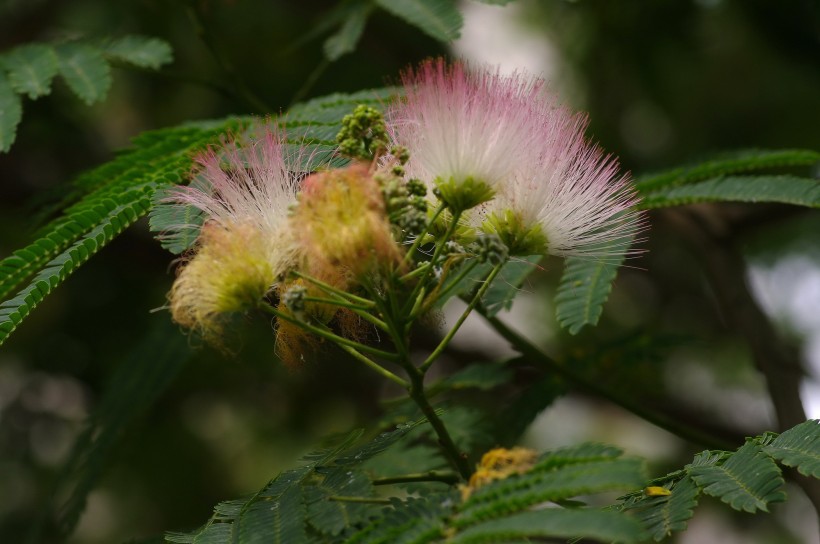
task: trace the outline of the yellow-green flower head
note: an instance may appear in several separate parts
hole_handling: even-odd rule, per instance
[[[298,157],[286,155],[283,136],[268,129],[260,138],[241,145],[234,142],[216,150],[211,149],[196,159],[198,166],[196,174],[202,183],[198,186],[182,187],[170,197],[171,201],[196,207],[204,212],[206,219],[192,255],[181,269],[169,295],[172,317],[183,326],[199,331],[206,339],[218,342],[224,320],[224,314],[246,310],[259,301],[275,284],[279,275],[293,263],[295,252],[287,227],[288,207],[294,202],[298,184],[294,172],[298,170]]]

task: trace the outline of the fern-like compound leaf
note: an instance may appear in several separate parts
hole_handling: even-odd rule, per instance
[[[528,276],[537,269],[542,256],[538,255],[511,260],[503,266],[500,273],[486,291],[481,301],[485,315],[492,318],[501,311],[510,309],[514,300],[519,293]],[[460,277],[459,270],[463,267],[475,265],[472,258],[466,260],[457,268],[448,274],[453,280],[445,283],[442,289],[445,293],[436,303],[441,306],[452,297],[460,295],[467,299],[471,299],[473,294],[482,284],[493,268],[491,263],[483,263],[475,266],[464,277]]]
[[[363,32],[369,15],[372,9],[372,4],[361,0],[341,7],[344,11],[344,19],[338,31],[332,35],[324,42],[323,47],[324,53],[326,58],[331,61],[337,60],[344,55],[353,51],[360,39]]]
[[[380,7],[423,31],[433,38],[442,42],[448,42],[458,39],[463,22],[462,16],[453,0],[404,0],[399,2],[392,0],[375,0]]]
[[[559,465],[547,460],[545,465],[538,464],[529,472],[493,482],[476,490],[461,507],[453,523],[457,527],[462,528],[491,519],[505,517],[547,501],[553,502],[560,501],[580,495],[620,489],[631,489],[641,486],[644,480],[642,463],[639,459],[617,458],[601,460],[586,460]]]
[[[155,191],[181,181],[191,168],[191,154],[219,137],[224,130],[240,125],[241,121],[227,119],[216,129],[166,129],[151,137],[136,140],[144,144],[79,178],[75,187],[81,199],[66,209],[63,215],[43,229],[41,237],[29,245],[0,261],[0,300],[4,299],[27,280],[27,284],[12,298],[0,303],[0,345],[42,300],[80,265],[140,217],[148,212]]]
[[[345,469],[332,469],[321,483],[305,487],[305,496],[307,507],[307,518],[309,523],[319,532],[332,537],[339,535],[347,528],[367,520],[373,513],[372,504],[343,500],[346,497],[365,498],[373,496],[374,492],[369,478],[361,471]]]
[[[628,507],[645,526],[655,541],[660,541],[669,536],[674,532],[684,531],[693,515],[697,504],[700,491],[697,485],[688,477],[684,477],[670,486],[671,495],[650,497],[645,496]]]
[[[16,130],[22,118],[22,106],[20,98],[15,92],[10,81],[4,73],[0,70],[0,152],[5,152],[9,150],[16,137]]]
[[[75,43],[65,43],[55,48],[58,60],[59,70],[71,90],[84,102],[89,105],[101,100],[106,96],[111,83],[110,67],[99,50],[87,44]]]
[[[165,41],[158,38],[138,35],[128,35],[118,38],[106,40],[99,45],[106,58],[149,69],[158,69],[163,65],[172,62],[173,54],[170,45]]]
[[[635,181],[635,187],[642,193],[648,193],[666,188],[694,183],[716,177],[734,174],[779,168],[799,166],[812,166],[820,161],[820,153],[812,150],[769,150],[751,149],[730,152],[706,161],[661,172],[638,177]]]
[[[578,509],[549,508],[540,510],[524,512],[511,516],[482,523],[471,527],[458,534],[448,542],[452,544],[470,544],[529,541],[524,539],[545,538],[571,538],[576,537],[591,538],[603,541],[632,542],[640,541],[645,536],[643,528],[639,522],[619,512],[594,509]]]
[[[780,435],[764,448],[765,452],[787,466],[795,468],[803,475],[820,479],[820,420],[809,420],[786,431]]]
[[[43,44],[34,43],[16,47],[7,53],[0,56],[0,64],[7,70],[9,80],[15,92],[27,95],[31,100],[42,96],[47,95],[51,92],[51,83],[58,70],[57,58],[53,49]]]
[[[556,313],[559,323],[571,334],[577,334],[584,326],[597,324],[603,311],[603,307],[609,296],[620,265],[624,257],[616,261],[600,261],[571,257],[566,260],[561,280],[555,297]]]
[[[277,500],[271,501],[262,500],[253,502],[240,518],[238,522],[239,544],[286,544],[308,542],[306,530],[307,511],[302,496],[302,489],[298,486],[290,486]]]
[[[645,209],[669,207],[704,202],[721,202],[725,201],[757,203],[782,203],[816,208],[820,207],[820,180],[786,175],[776,176],[732,176],[712,178],[701,182],[664,189],[645,195],[639,206]]]
[[[406,544],[415,543],[419,544],[440,542],[445,533],[445,522],[443,518],[451,511],[453,506],[454,496],[448,493],[428,496],[423,498],[410,498],[404,501],[393,499],[391,507],[384,509],[381,516],[369,524],[366,528],[355,533],[343,543],[345,544]]]
[[[754,442],[748,442],[720,464],[712,466],[697,466],[689,468],[689,475],[707,494],[715,496],[735,509],[753,513],[758,510],[768,511],[768,504],[785,500],[785,494],[782,490],[784,483],[780,470],[772,459]]]

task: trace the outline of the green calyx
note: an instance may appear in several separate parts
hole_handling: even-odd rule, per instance
[[[548,247],[548,240],[541,227],[538,223],[531,226],[525,224],[522,217],[513,211],[508,209],[500,213],[494,212],[488,216],[482,225],[484,232],[497,235],[507,247],[511,255],[523,256],[545,254]]]
[[[451,177],[446,180],[440,177],[435,179],[436,190],[437,196],[455,213],[460,213],[492,199],[495,194],[494,190],[486,183],[470,176],[463,179],[458,179]]]

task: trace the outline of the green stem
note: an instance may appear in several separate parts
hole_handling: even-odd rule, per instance
[[[433,225],[440,215],[446,208],[446,204],[442,203],[435,211],[432,217],[420,234],[416,238],[406,253],[404,260],[404,264],[409,264],[412,259],[415,252],[423,242],[429,232],[430,225]]]
[[[539,364],[570,382],[592,394],[607,400],[659,427],[680,437],[690,442],[704,446],[710,449],[731,450],[733,446],[700,431],[680,424],[656,413],[645,409],[639,404],[603,387],[596,382],[588,379],[571,368],[561,364],[553,359],[497,318],[487,315],[486,310],[480,306],[476,309],[500,335],[508,341],[517,350],[531,361]]]
[[[308,296],[303,299],[306,302],[312,302],[336,306],[353,310],[360,310],[365,311],[373,308],[355,304],[342,300],[317,297],[310,297]]]
[[[504,263],[498,263],[493,269],[485,280],[481,287],[470,302],[454,325],[447,334],[419,368],[423,371],[427,370],[441,354],[460,328],[466,319],[482,298],[491,284],[503,267]]]
[[[416,473],[392,477],[377,478],[370,481],[374,486],[389,485],[400,483],[427,482],[439,482],[451,485],[459,482],[460,476],[454,472],[446,471],[428,471],[430,472]]]
[[[399,355],[381,350],[337,335],[327,330],[315,326],[278,310],[267,303],[262,302],[258,305],[262,310],[278,318],[297,325],[319,337],[326,339],[343,346],[347,346],[382,358],[389,361],[399,361]]]
[[[309,282],[319,287],[326,292],[348,302],[353,302],[369,308],[373,308],[376,306],[374,302],[365,298],[357,296],[336,288],[331,285],[310,276],[294,270],[290,272],[294,276]]]
[[[340,345],[340,348],[365,365],[383,377],[405,388],[409,388],[411,384],[407,381],[379,365],[352,347],[344,345]]]
[[[471,471],[466,455],[462,454],[450,435],[443,422],[430,404],[425,392],[423,383],[424,379],[424,372],[416,368],[408,360],[407,364],[412,368],[410,372],[411,386],[409,390],[411,398],[418,406],[436,433],[442,451],[453,468],[457,470],[462,480],[466,481],[470,479]]]
[[[332,298],[332,299],[317,297],[306,297],[303,299],[307,302],[311,302],[335,306],[348,309],[358,316],[386,332],[389,332],[388,328],[384,321],[381,320],[369,313],[372,307],[366,307],[345,301],[338,298]]]
[[[447,288],[437,293],[435,299],[426,305],[425,310],[429,308],[434,302],[442,299],[454,289],[456,288],[461,281],[469,275],[469,274],[479,263],[477,259],[474,259],[465,266],[463,271],[459,273],[457,277],[453,280],[451,280]]]

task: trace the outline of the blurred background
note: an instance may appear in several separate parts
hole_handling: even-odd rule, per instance
[[[11,153],[0,155],[0,258],[28,242],[39,210],[65,193],[72,177],[109,159],[141,131],[232,114],[274,114],[305,98],[395,84],[401,69],[429,56],[451,55],[544,76],[565,102],[590,114],[589,136],[619,157],[624,169],[639,175],[738,148],[820,148],[820,4],[812,0],[682,0],[655,2],[520,0],[503,7],[464,0],[462,37],[449,48],[383,11],[373,12],[357,50],[330,64],[323,61],[321,23],[337,1],[214,0],[204,1],[0,0],[0,51],[26,42],[135,33],[161,37],[173,46],[175,62],[160,74],[115,70],[111,92],[104,102],[88,108],[57,82],[52,96],[25,103],[24,117]],[[273,352],[270,322],[256,318],[243,323],[235,355],[227,357],[181,336],[186,360],[165,390],[117,435],[103,473],[70,542],[94,544],[137,540],[202,524],[216,502],[253,492],[325,435],[372,423],[381,414],[380,399],[395,393],[335,352],[325,353],[296,371],[282,367]],[[735,442],[775,427],[772,407],[745,340],[728,328],[703,269],[703,256],[672,213],[652,213],[643,256],[622,269],[599,326],[571,338],[556,325],[552,300],[561,269],[560,260],[545,260],[505,318],[558,358],[587,360],[589,375],[656,408]],[[162,307],[173,277],[172,256],[160,248],[141,221],[99,254],[47,299],[0,350],[0,542],[20,542],[50,501],[63,502],[59,478],[87,418],[132,351],[171,320]],[[802,393],[810,418],[820,416],[820,213],[789,206],[699,205],[697,214],[729,226],[728,239],[744,254],[747,279],[759,304],[773,320],[784,344],[806,369]],[[653,477],[683,465],[702,447],[683,441],[610,404],[571,391],[540,413],[520,442],[541,449],[588,440],[614,443],[649,459]],[[789,486],[789,500],[768,515],[738,514],[704,499],[681,543],[812,543],[818,533],[814,510],[798,488]],[[445,366],[456,368],[481,356],[510,357],[506,344],[474,320],[458,336]],[[203,27],[244,83],[267,107],[267,112],[196,82],[225,80],[225,74],[197,33]],[[431,343],[436,331],[425,331],[420,344]]]

